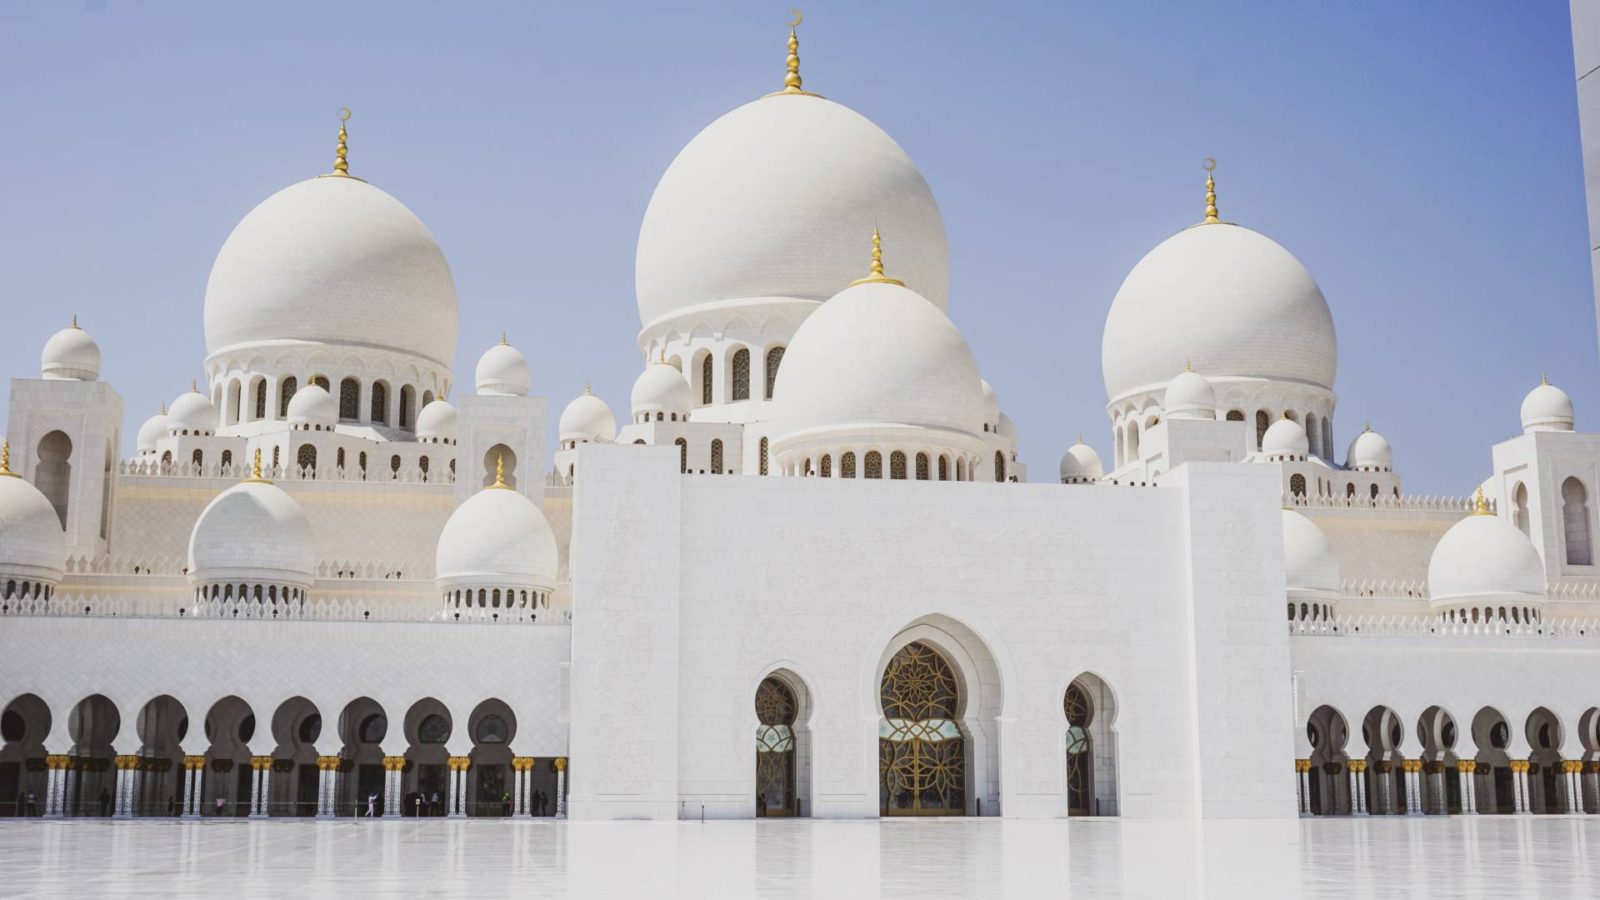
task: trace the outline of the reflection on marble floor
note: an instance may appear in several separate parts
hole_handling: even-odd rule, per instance
[[[0,820],[0,895],[26,897],[157,896],[303,897],[423,894],[434,896],[675,897],[1257,897],[1407,896],[1412,897],[1594,897],[1600,888],[1600,816],[1488,817],[1386,817],[1279,822],[1102,820],[738,821],[699,823],[567,823],[524,821],[237,822]]]

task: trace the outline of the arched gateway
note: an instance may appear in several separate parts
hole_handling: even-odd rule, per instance
[[[880,723],[880,813],[885,816],[920,815],[965,815],[966,758],[964,737],[959,723],[960,701],[958,682],[951,664],[929,644],[915,640],[894,653],[882,677],[880,694],[883,718]]]

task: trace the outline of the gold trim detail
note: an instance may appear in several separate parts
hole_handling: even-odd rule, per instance
[[[245,478],[245,483],[251,483],[270,484],[271,482],[263,477],[261,462],[261,450],[258,446],[254,452],[252,467],[249,477]]]
[[[872,236],[872,245],[870,269],[870,276],[849,282],[851,287],[864,284],[889,284],[903,287],[905,282],[885,276],[880,231],[874,228]]]
[[[1481,484],[1476,491],[1474,505],[1474,509],[1472,515],[1476,516],[1489,515],[1495,515],[1488,507]]]
[[[790,32],[787,43],[786,72],[783,89],[766,95],[767,97],[788,95],[797,96],[821,96],[814,93],[804,90],[800,70],[800,60],[798,54],[799,43],[796,30],[803,20],[803,15],[799,9],[790,10],[794,17],[790,23]]]
[[[4,441],[0,441],[0,477],[21,477],[17,473],[12,471],[10,467],[10,453],[9,440]]]

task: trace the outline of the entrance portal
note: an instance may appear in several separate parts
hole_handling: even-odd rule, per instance
[[[965,815],[965,740],[958,721],[960,698],[955,673],[947,660],[930,645],[917,640],[900,649],[890,660],[880,683],[883,718],[880,722],[880,813],[884,815]]]

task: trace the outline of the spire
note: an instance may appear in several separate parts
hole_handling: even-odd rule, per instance
[[[160,406],[160,415],[167,415],[167,405],[163,402]]]
[[[500,344],[504,346],[508,345],[508,337],[507,332],[503,330],[501,339]]]
[[[1542,373],[1541,378],[1541,386],[1549,386],[1550,382],[1548,380],[1547,373]]]
[[[510,486],[504,481],[504,453],[497,455],[495,477],[495,481],[490,487],[493,489],[504,489],[509,490]]]
[[[75,312],[72,316],[70,328],[74,329],[79,329],[78,318]]]
[[[904,286],[904,282],[899,280],[890,278],[885,275],[883,263],[880,231],[875,228],[873,232],[870,271],[869,276],[851,282],[850,286],[879,283]]]
[[[349,177],[348,160],[347,161],[348,147],[347,142],[348,136],[345,124],[351,116],[351,110],[347,107],[342,107],[339,112],[339,117],[341,124],[339,129],[334,168],[334,175]]]
[[[198,393],[197,383],[197,379],[191,379],[191,387],[189,392],[194,393]]]
[[[1475,504],[1472,515],[1493,515],[1486,502],[1482,486],[1480,485],[1477,489],[1475,497]]]
[[[786,73],[783,89],[767,96],[791,95],[808,96],[819,96],[803,89],[798,52],[799,43],[796,30],[803,20],[803,13],[797,9],[791,9],[790,33],[787,41],[788,54],[786,60]]]
[[[10,469],[10,450],[8,441],[0,441],[0,477],[21,477],[16,473]]]
[[[1220,223],[1216,202],[1215,183],[1213,174],[1217,161],[1213,158],[1206,158],[1204,166],[1207,172],[1206,183],[1206,206],[1203,224],[1215,224]]]
[[[258,446],[254,451],[252,466],[249,476],[245,480],[246,483],[259,483],[266,484],[270,482],[263,477],[261,457],[261,450]]]
[[[585,396],[592,395],[592,382],[586,379]]]

